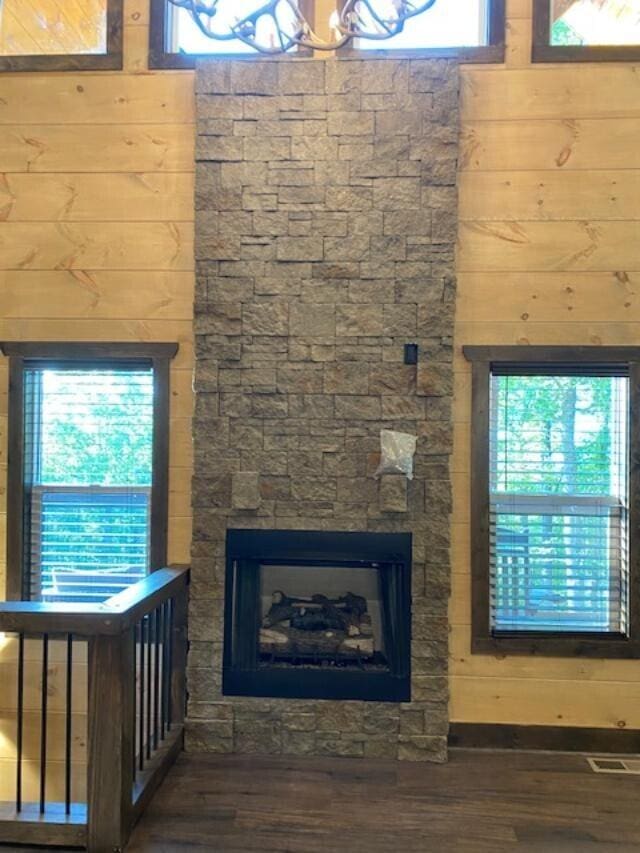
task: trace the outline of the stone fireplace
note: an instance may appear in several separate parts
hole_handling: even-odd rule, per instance
[[[445,760],[448,727],[447,692],[450,489],[452,344],[455,291],[454,248],[457,227],[458,79],[456,64],[447,61],[342,58],[328,61],[285,58],[276,60],[206,61],[197,72],[196,255],[197,273],[193,507],[194,519],[190,628],[188,746],[210,751],[388,757],[415,760]],[[418,435],[413,480],[391,473],[375,479],[381,427]],[[405,646],[398,663],[380,613],[386,591],[410,601]],[[263,533],[277,543],[285,532],[290,548],[321,534],[328,553],[316,560],[308,553],[248,554]],[[393,697],[367,688],[343,688],[345,674],[363,680],[376,663],[405,682]],[[405,583],[392,572],[383,533],[409,543]],[[346,533],[362,545],[358,575],[343,551]],[[272,681],[239,689],[238,671],[249,667]],[[322,627],[333,647],[299,633]],[[405,344],[418,344],[418,364],[406,363]],[[233,639],[241,626],[249,626],[238,647]],[[366,550],[374,539],[380,547],[377,557]]]

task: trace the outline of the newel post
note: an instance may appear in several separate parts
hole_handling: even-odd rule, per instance
[[[89,643],[88,680],[89,687],[88,708],[88,750],[87,754],[88,792],[88,853],[114,853],[123,849],[131,830],[132,820],[132,777],[134,742],[134,683],[135,671],[133,627],[114,635],[92,637]]]

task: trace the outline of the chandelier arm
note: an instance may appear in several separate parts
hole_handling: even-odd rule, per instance
[[[296,43],[292,36],[285,33],[278,18],[278,7],[281,0],[270,0],[252,13],[237,21],[231,28],[232,36],[249,45],[263,54],[270,55],[285,53],[293,47]],[[256,39],[258,21],[265,16],[270,18],[273,22],[276,35],[281,47],[268,47],[260,45]],[[304,21],[298,11],[290,0],[285,0],[297,17],[301,27]]]
[[[206,15],[210,21],[217,13],[217,7],[220,0],[212,0],[212,7],[206,6],[198,0],[169,0],[175,7],[185,9],[190,13],[192,18],[199,29],[207,38],[222,41],[230,41],[236,38],[231,31],[229,34],[222,33],[213,33],[202,20],[200,15]]]
[[[396,20],[390,21],[381,17],[372,6],[370,0],[347,0],[340,16],[337,28],[343,35],[350,34],[351,38],[364,38],[370,40],[385,40],[393,37],[403,31],[405,22],[410,19],[425,12],[435,4],[436,0],[428,0],[416,7],[413,3],[408,0],[403,4],[403,10]],[[357,21],[364,28],[364,23],[361,12],[355,7],[360,5],[365,6],[373,21],[385,31],[381,33],[374,33],[357,27]]]
[[[381,38],[389,38],[393,34],[390,24],[379,16],[377,12],[373,9],[369,0],[359,0],[360,3],[365,6],[371,17],[374,21],[376,23],[384,29],[387,35],[380,35]],[[357,18],[362,24],[363,22],[362,13],[358,10],[357,14]],[[350,31],[354,32],[355,30]]]

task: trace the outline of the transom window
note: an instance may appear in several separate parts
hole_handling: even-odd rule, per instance
[[[457,57],[468,62],[502,61],[504,57],[505,1],[501,0],[437,0],[430,9],[407,20],[401,33],[387,40],[357,38],[348,49],[342,48],[338,54],[368,50],[378,55],[396,56],[403,52],[427,54],[437,57]],[[189,9],[175,6],[167,0],[151,0],[149,68],[194,67],[197,56],[234,56],[259,58],[262,54],[240,40],[231,38],[220,41],[207,36],[193,19]],[[210,26],[212,31],[221,34],[229,33],[229,26],[265,6],[259,0],[221,0],[213,17],[202,16],[203,26]],[[380,29],[373,19],[373,11],[382,18],[395,16],[394,0],[376,0],[358,4],[362,27],[370,33]],[[297,5],[307,21],[321,33],[332,27],[331,4],[315,4],[310,0],[297,0]],[[258,19],[257,40],[266,48],[278,47],[279,37],[269,15],[265,14]],[[289,0],[283,0],[277,5],[276,12],[284,38],[294,31],[295,18]],[[336,16],[344,0],[333,0]],[[289,52],[309,53],[307,48]],[[326,16],[326,21],[318,20],[319,16]]]
[[[632,61],[640,58],[640,0],[534,0],[533,13],[533,28],[534,34],[533,61],[584,61],[611,60]]]
[[[486,45],[490,43],[489,16],[490,3],[486,0],[436,0],[434,6],[423,14],[409,20],[401,33],[388,40],[382,41],[363,39],[358,40],[357,47],[362,50],[415,50],[429,48],[444,48],[467,47]],[[361,13],[367,29],[374,30],[374,25],[371,15],[365,7]],[[389,15],[393,13],[393,0],[385,0]]]
[[[32,345],[6,344],[3,349],[11,356],[10,447],[19,449],[9,458],[9,568],[15,575],[8,580],[14,596],[47,602],[100,602],[123,590],[166,562],[167,473],[166,434],[168,426],[167,397],[167,358],[163,353],[176,350],[173,345],[159,345],[158,355],[146,356],[130,347],[131,355],[95,357],[95,349],[84,352],[81,345],[59,345],[59,354],[51,350],[40,357]]]
[[[638,575],[637,543],[631,534],[637,509],[632,500],[638,475],[629,468],[638,443],[636,412],[631,404],[640,373],[632,349],[565,348],[467,347],[464,354],[473,361],[474,379],[472,501],[473,643],[475,651],[502,650],[633,656],[637,653],[638,602],[632,591]]]
[[[122,67],[122,0],[46,0],[1,0],[0,5],[0,70],[54,70],[115,69]]]

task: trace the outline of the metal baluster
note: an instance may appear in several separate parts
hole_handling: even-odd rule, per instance
[[[166,666],[166,601],[161,604],[160,611],[160,625],[159,636],[162,645],[161,666],[161,677],[160,686],[161,690],[160,699],[160,734],[161,740],[165,740],[166,728],[166,679],[167,677]]]
[[[167,601],[169,609],[168,632],[168,650],[167,695],[167,728],[170,732],[172,721],[172,687],[173,665],[173,638],[174,616],[174,600],[171,599]]]
[[[17,715],[17,729],[16,742],[17,754],[16,777],[16,811],[19,813],[22,809],[22,760],[23,738],[23,715],[24,693],[24,634],[19,633],[18,654]]]
[[[145,672],[145,657],[144,618],[139,622],[140,630],[140,652],[139,675],[139,768],[142,772],[144,765],[144,694]]]
[[[146,751],[147,759],[151,758],[151,726],[152,704],[152,651],[151,647],[152,635],[151,613],[146,617],[147,625],[147,671],[146,722],[146,735],[147,739],[146,746]]]
[[[46,803],[46,780],[47,758],[47,716],[48,684],[48,634],[43,634],[42,667],[41,704],[41,734],[40,757],[40,813],[44,815]]]
[[[133,695],[132,710],[133,715],[132,728],[133,737],[132,738],[132,779],[135,783],[137,765],[136,742],[136,733],[137,729],[136,720],[138,696],[136,688],[137,666],[137,648],[138,626],[136,623],[133,628],[132,632],[133,654],[133,671],[132,676],[133,680],[132,691]]]
[[[67,638],[66,683],[66,715],[65,738],[65,814],[70,816],[71,808],[71,762],[72,740],[72,689],[73,647],[73,635],[68,633]]]

